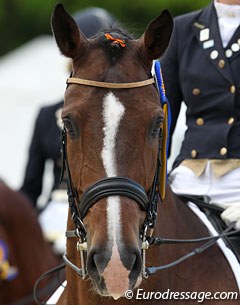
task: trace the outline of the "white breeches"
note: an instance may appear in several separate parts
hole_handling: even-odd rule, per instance
[[[48,204],[44,210],[39,216],[39,222],[42,228],[43,233],[46,240],[53,243],[53,248],[56,253],[61,254],[65,253],[66,249],[66,240],[65,233],[67,225],[68,209],[68,202],[52,200]]]
[[[207,195],[212,198],[212,202],[217,203],[224,208],[226,208],[234,203],[240,204],[240,168],[235,169],[219,178],[214,177],[214,175],[212,171],[210,162],[208,162],[206,167],[202,175],[198,177],[193,171],[185,166],[181,165],[176,168],[170,173],[169,178],[169,183],[173,191],[178,194],[205,195]]]

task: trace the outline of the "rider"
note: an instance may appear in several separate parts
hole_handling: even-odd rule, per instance
[[[173,133],[183,100],[187,106],[186,115],[187,128],[180,152],[175,161],[169,179],[173,191],[178,194],[207,195],[211,197],[212,203],[217,204],[225,209],[221,216],[228,225],[235,222],[235,227],[240,229],[240,107],[240,0],[214,0],[206,7],[199,11],[189,13],[175,18],[175,25],[170,44],[161,61],[167,95],[171,106],[172,116],[172,122],[171,133]]]
[[[53,160],[53,167],[54,181],[47,207],[40,215],[39,219],[46,237],[50,241],[54,241],[54,247],[57,252],[62,252],[65,247],[65,239],[63,233],[65,229],[67,220],[67,211],[68,207],[67,202],[66,186],[63,182],[59,187],[59,182],[61,170],[60,142],[62,122],[61,121],[61,113],[63,105],[63,100],[55,104],[41,108],[36,120],[30,147],[29,154],[24,180],[21,191],[31,199],[33,205],[37,208],[37,201],[42,192],[44,168],[47,160]],[[101,30],[110,28],[116,23],[116,19],[108,12],[102,8],[92,7],[77,12],[73,16],[82,32],[89,38]],[[65,220],[59,221],[59,218]],[[69,67],[72,65],[69,62]]]

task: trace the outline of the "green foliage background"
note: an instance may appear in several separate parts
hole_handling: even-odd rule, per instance
[[[55,4],[60,1],[52,0],[0,0],[0,56],[13,49],[25,42],[38,35],[51,33],[50,22],[51,13]],[[83,8],[90,6],[96,6],[104,8],[111,12],[129,31],[138,37],[143,31],[148,22],[160,13],[165,8],[169,9],[173,16],[185,13],[190,11],[199,9],[208,4],[210,0],[129,0],[62,0],[61,2],[71,14]]]

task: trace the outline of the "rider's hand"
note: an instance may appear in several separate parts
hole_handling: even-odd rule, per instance
[[[230,205],[222,212],[221,217],[228,227],[230,224],[235,223],[234,227],[236,228],[234,229],[240,229],[240,202],[238,202]]]

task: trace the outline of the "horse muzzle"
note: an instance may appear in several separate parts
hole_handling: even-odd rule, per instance
[[[95,244],[90,250],[88,254],[87,261],[87,266],[88,274],[92,281],[98,293],[103,296],[110,296],[116,299],[124,295],[127,290],[135,288],[138,283],[139,286],[141,277],[142,265],[141,252],[139,248],[135,247],[118,246],[118,245],[113,243],[109,248],[109,244],[105,249],[98,248]]]

